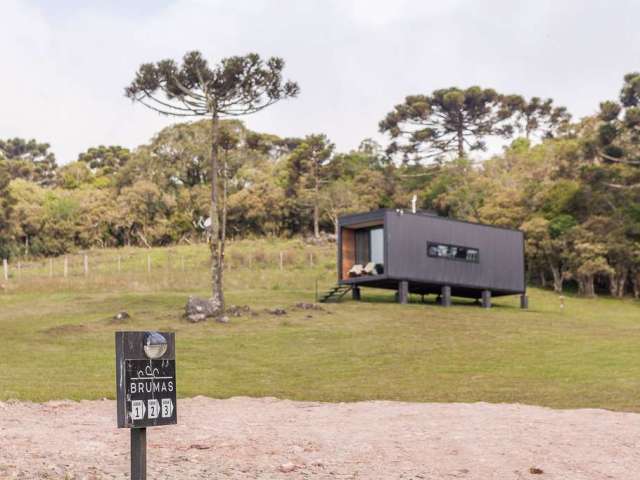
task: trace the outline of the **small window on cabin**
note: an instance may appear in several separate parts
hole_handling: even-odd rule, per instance
[[[427,244],[427,252],[428,256],[432,257],[463,261],[474,263],[479,263],[479,250],[476,248],[467,247],[445,244],[440,244],[429,242]]]

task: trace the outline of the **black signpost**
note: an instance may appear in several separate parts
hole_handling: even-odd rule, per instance
[[[116,346],[117,417],[118,428],[131,428],[131,480],[146,480],[146,427],[177,424],[175,352],[175,334],[167,332],[115,332]]]

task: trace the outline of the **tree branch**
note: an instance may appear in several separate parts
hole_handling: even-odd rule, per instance
[[[175,112],[159,109],[152,105],[145,102],[141,99],[136,100],[146,107],[163,115],[169,116],[192,117],[201,116],[200,114],[194,113],[185,113]]]
[[[604,153],[600,151],[598,151],[598,153],[603,159],[611,161],[617,163],[640,166],[640,161],[630,160],[626,160],[619,158],[613,157]]]

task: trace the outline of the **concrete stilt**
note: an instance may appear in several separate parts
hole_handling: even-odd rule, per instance
[[[526,294],[522,294],[520,297],[520,305],[521,309],[528,309],[528,297]]]
[[[398,287],[398,302],[401,304],[407,304],[408,302],[408,295],[409,297],[408,286],[409,286],[408,281],[404,280],[399,282]]]
[[[440,301],[441,306],[446,307],[452,306],[451,305],[451,287],[447,285],[443,286],[442,286],[441,290]]]
[[[482,307],[485,308],[490,308],[491,306],[491,291],[489,290],[483,290],[482,293]]]

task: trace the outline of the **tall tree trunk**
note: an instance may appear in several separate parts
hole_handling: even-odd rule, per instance
[[[596,296],[595,294],[594,277],[593,275],[590,275],[587,280],[587,289],[586,293],[588,297],[592,298]]]
[[[314,230],[314,238],[317,239],[320,237],[319,224],[319,167],[317,159],[316,160],[314,155],[313,161],[314,165],[314,178],[315,182],[314,189],[314,210],[313,214]]]
[[[219,120],[217,112],[213,112],[211,119],[211,152],[210,156],[211,198],[210,211],[211,231],[210,245],[211,253],[211,272],[212,294],[211,300],[214,305],[218,305],[222,312],[224,309],[224,300],[222,292],[223,279],[222,277],[223,273],[220,267],[220,258],[219,253],[221,245],[221,238],[219,208],[218,173],[219,166],[218,155],[218,138]]]
[[[540,275],[540,282],[541,286],[543,289],[547,287],[547,286],[546,274],[544,268],[542,268],[541,267],[539,277]]]
[[[223,305],[224,305],[224,293],[222,281],[225,261],[225,252],[227,224],[227,196],[228,188],[227,165],[227,154],[226,150],[223,154],[222,175],[222,205],[221,238],[219,253],[219,264],[220,274],[218,277],[218,288],[220,297]]]
[[[591,298],[595,297],[594,275],[582,275],[578,277],[579,287],[579,293],[583,296]]]
[[[622,298],[625,293],[625,287],[627,282],[628,272],[627,268],[621,267],[617,267],[613,273],[609,274],[609,288],[611,296]]]
[[[609,291],[611,296],[613,297],[617,297],[617,288],[618,286],[617,277],[615,273],[611,273],[608,275],[609,287]]]
[[[625,294],[625,289],[627,282],[627,278],[628,274],[626,272],[619,278],[618,289],[618,297],[622,298]]]
[[[563,275],[562,268],[558,267],[554,265],[550,265],[550,269],[552,273],[553,277],[553,284],[554,292],[558,293],[562,293],[564,280]]]
[[[639,297],[640,299],[640,272],[634,272],[632,277],[632,281],[634,298],[638,299]]]
[[[463,158],[465,153],[464,150],[464,134],[463,129],[462,120],[460,120],[460,126],[458,127],[457,136],[457,151],[458,159],[459,159]]]

